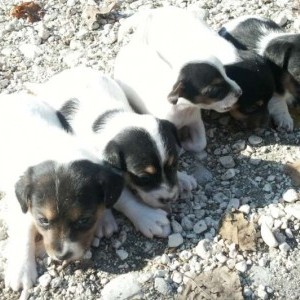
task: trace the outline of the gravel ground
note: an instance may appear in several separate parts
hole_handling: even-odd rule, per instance
[[[299,112],[295,114],[296,128],[293,133],[277,132],[270,128],[254,130],[243,130],[226,115],[220,115],[211,112],[205,114],[208,142],[206,152],[197,155],[185,153],[180,162],[180,169],[194,175],[199,183],[197,189],[190,194],[183,195],[173,208],[171,216],[173,232],[169,239],[148,239],[137,233],[130,223],[119,215],[120,231],[110,239],[101,241],[100,246],[91,250],[85,260],[65,266],[57,265],[45,258],[38,260],[39,274],[38,283],[29,293],[29,299],[139,299],[299,299],[300,295],[300,203],[299,190],[284,171],[284,164],[300,160],[300,148]],[[259,0],[223,1],[213,0],[185,1],[181,0],[151,1],[144,0],[119,2],[108,14],[104,14],[98,19],[94,17],[96,9],[108,7],[109,2],[89,0],[50,0],[37,2],[43,7],[45,14],[41,21],[33,23],[9,16],[12,6],[20,1],[0,0],[0,90],[6,94],[19,90],[26,81],[41,82],[58,71],[81,63],[111,74],[115,57],[121,45],[117,40],[117,33],[123,19],[140,9],[168,5],[183,7],[194,5],[215,30],[229,19],[245,14],[254,14],[270,17],[291,32],[300,32],[300,2],[291,0]],[[0,200],[0,299],[16,299],[21,295],[4,288],[3,271],[5,265],[4,250],[7,240],[5,224],[2,220],[5,213],[5,201]],[[222,219],[226,212],[232,212],[230,223]]]

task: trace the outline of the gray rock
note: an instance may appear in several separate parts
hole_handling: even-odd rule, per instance
[[[183,242],[183,238],[181,234],[179,233],[176,233],[169,235],[168,240],[168,246],[171,248],[180,246]]]
[[[138,273],[129,273],[127,274],[121,275],[115,278],[105,285],[101,293],[103,300],[111,300],[132,299],[137,299],[142,298],[143,293],[140,285],[138,281],[139,276]]]
[[[156,278],[155,277],[154,283],[154,287],[159,293],[163,295],[167,295],[171,292],[171,288],[169,284],[162,278],[158,278],[160,277]],[[109,300],[108,298],[107,300]]]
[[[219,160],[223,167],[227,168],[230,169],[228,168],[233,168],[235,167],[235,163],[232,156],[222,156],[224,157],[220,157]]]
[[[211,181],[213,177],[212,173],[206,168],[201,164],[198,163],[196,166],[196,167],[192,174],[195,178],[199,184],[204,184]]]
[[[193,227],[193,229],[196,234],[200,234],[205,231],[206,231],[208,227],[207,226],[207,225],[204,220],[201,220],[197,222]]]

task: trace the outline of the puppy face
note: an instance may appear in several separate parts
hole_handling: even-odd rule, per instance
[[[180,97],[187,99],[194,104],[206,109],[213,109],[219,112],[224,112],[229,110],[241,94],[241,90],[238,85],[227,77],[225,73],[220,71],[220,69],[207,63],[188,63],[181,70],[177,81],[168,97],[168,100],[175,105]]]
[[[68,165],[61,165],[51,160],[29,168],[16,184],[15,189],[18,200],[24,213],[28,211],[32,214],[33,220],[38,231],[42,235],[47,254],[52,258],[56,260],[75,260],[80,258],[90,245],[93,237],[96,224],[105,206],[111,206],[115,203],[119,196],[123,187],[123,180],[121,176],[104,167],[86,160],[80,160],[72,162]]]
[[[136,127],[128,128],[119,133],[114,139],[109,142],[105,150],[105,156],[108,162],[124,171],[127,184],[139,197],[144,202],[150,206],[166,208],[171,201],[175,201],[178,197],[178,186],[177,171],[178,155],[177,148],[179,144],[174,125],[166,120],[158,120],[153,118],[156,124],[153,128],[148,130]]]

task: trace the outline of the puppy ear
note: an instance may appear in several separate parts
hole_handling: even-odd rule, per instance
[[[126,163],[125,161],[123,152],[119,144],[114,140],[111,140],[107,145],[104,151],[105,158],[108,163],[119,170],[126,171]]]
[[[104,201],[106,208],[110,208],[116,203],[119,198],[124,187],[124,181],[122,173],[114,169],[113,167],[109,166],[102,166],[99,175],[99,180],[103,190],[104,194]]]
[[[15,193],[21,207],[23,213],[26,213],[28,210],[30,203],[30,197],[32,189],[31,180],[30,170],[28,170],[24,175],[20,177],[20,179],[16,182],[15,187]]]
[[[277,65],[286,70],[288,65],[289,60],[292,49],[292,45],[288,42],[283,40],[276,41],[276,40],[268,46],[267,47],[264,53],[265,58],[266,57]]]
[[[169,95],[168,96],[168,101],[173,104],[177,104],[178,100],[178,98],[183,96],[184,89],[184,85],[182,81],[177,81],[173,87],[173,88]]]

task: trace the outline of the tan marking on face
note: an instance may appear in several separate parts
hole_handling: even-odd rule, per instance
[[[42,214],[42,216],[48,220],[54,220],[57,216],[57,209],[53,202],[51,201],[52,202],[48,202],[45,206],[41,207],[40,211]]]
[[[150,166],[147,166],[144,170],[145,173],[150,174],[152,175],[157,173],[157,169],[152,165],[148,165]]]

